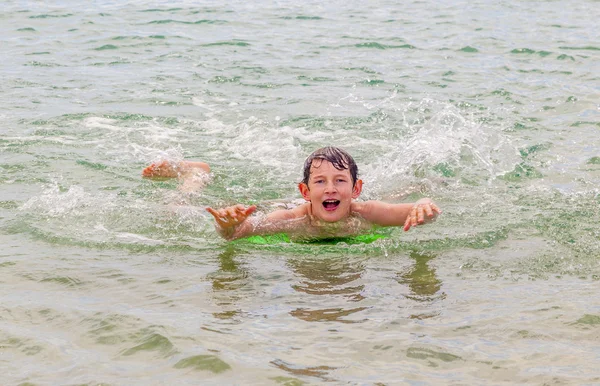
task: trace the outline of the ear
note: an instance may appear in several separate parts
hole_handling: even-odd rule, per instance
[[[354,199],[358,198],[362,190],[363,182],[362,180],[358,179],[355,184],[353,188],[353,192],[352,197]]]
[[[298,186],[299,190],[303,197],[306,201],[310,201],[310,191],[306,183],[299,183]]]

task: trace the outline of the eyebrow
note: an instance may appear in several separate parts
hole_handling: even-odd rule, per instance
[[[342,177],[347,179],[352,177],[345,174],[339,173],[332,176],[335,178]],[[311,174],[310,178],[312,179],[317,178],[322,178],[325,176],[322,174]]]

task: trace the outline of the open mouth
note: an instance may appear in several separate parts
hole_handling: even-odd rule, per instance
[[[336,209],[340,205],[340,201],[338,200],[325,200],[323,203],[324,208],[328,211],[332,211]]]

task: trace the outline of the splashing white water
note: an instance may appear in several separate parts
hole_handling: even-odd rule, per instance
[[[115,208],[115,202],[107,197],[94,197],[85,191],[83,187],[76,185],[70,186],[67,191],[61,192],[59,182],[55,181],[46,187],[41,195],[33,197],[23,204],[20,209],[26,211],[34,211],[39,214],[51,217],[60,217],[72,214],[79,214],[100,208],[106,209],[111,208]]]
[[[512,170],[521,160],[519,153],[508,137],[496,128],[486,126],[472,118],[466,118],[455,106],[425,99],[417,107],[418,111],[434,110],[430,117],[409,125],[410,130],[401,138],[380,145],[381,156],[377,161],[363,168],[365,179],[375,185],[380,192],[397,190],[412,184],[428,184],[430,187],[436,185],[434,181],[442,177],[447,181],[449,176],[435,170],[442,167],[450,170],[451,178],[460,177],[474,181],[491,183],[495,178]],[[409,104],[403,111],[415,108]],[[391,127],[391,132],[398,129]],[[406,122],[406,116],[402,119]]]

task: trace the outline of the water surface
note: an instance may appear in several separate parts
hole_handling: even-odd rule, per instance
[[[600,105],[600,36],[595,1],[409,2],[230,2],[94,2],[84,5],[67,0],[52,4],[7,1],[0,15],[2,41],[0,135],[0,357],[2,384],[140,384],[410,384],[599,384],[600,279]],[[400,202],[431,196],[445,211],[436,223],[406,233],[394,228],[387,237],[368,244],[275,244],[229,243],[219,238],[204,207],[237,203],[258,204],[261,211],[300,197],[296,189],[305,156],[324,144],[343,147],[356,157],[365,187],[361,198]],[[212,164],[211,184],[195,194],[182,194],[174,181],[144,181],[139,174],[148,163],[161,159],[198,159]]]

